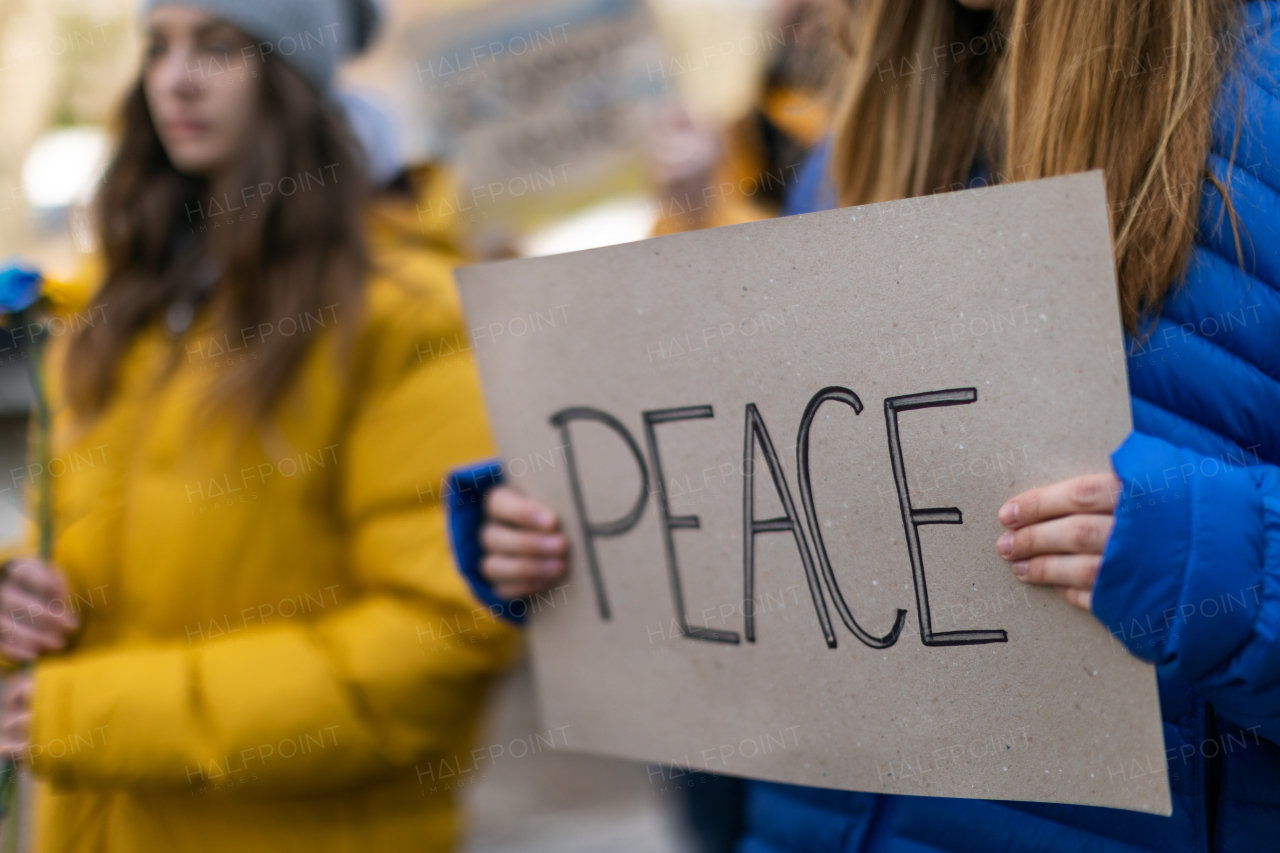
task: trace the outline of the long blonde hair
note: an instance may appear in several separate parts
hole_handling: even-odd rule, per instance
[[[1234,26],[1239,0],[1006,0],[994,14],[965,9],[954,0],[836,0],[835,34],[850,58],[836,113],[832,173],[841,205],[901,199],[962,186],[980,163],[1001,183],[1103,168],[1106,173],[1123,318],[1130,331],[1138,331],[1139,319],[1157,310],[1183,270],[1193,240],[1211,136],[1212,112],[1230,50],[1239,39]]]

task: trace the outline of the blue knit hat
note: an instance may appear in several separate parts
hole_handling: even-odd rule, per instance
[[[144,14],[158,7],[176,5],[198,9],[241,30],[259,43],[259,52],[264,55],[274,54],[288,61],[324,92],[329,92],[336,67],[343,59],[360,53],[368,46],[380,22],[381,15],[376,0],[142,0]]]

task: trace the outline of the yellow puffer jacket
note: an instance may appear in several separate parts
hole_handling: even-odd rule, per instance
[[[175,345],[155,328],[140,335],[123,363],[118,392],[104,415],[79,435],[63,417],[55,421],[55,562],[68,574],[84,629],[71,650],[37,664],[31,735],[34,772],[42,779],[36,803],[36,848],[45,851],[445,851],[456,841],[452,786],[426,768],[467,762],[486,687],[517,650],[517,633],[478,602],[454,562],[441,494],[449,471],[494,456],[474,362],[459,344],[467,338],[447,254],[387,236],[385,227],[374,254],[378,263],[358,319],[338,305],[318,318],[279,318],[276,331],[287,334],[289,323],[324,323],[272,430],[261,429],[240,445],[197,413],[207,382],[229,360],[245,358],[200,320],[177,349],[177,366],[165,373]],[[349,376],[338,366],[334,323],[359,322]]]

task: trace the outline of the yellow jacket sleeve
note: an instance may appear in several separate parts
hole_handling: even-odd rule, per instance
[[[344,455],[334,516],[343,529],[345,602],[313,621],[259,626],[217,643],[129,641],[40,662],[36,670],[30,750],[33,768],[59,786],[133,786],[178,789],[249,777],[253,783],[228,787],[244,796],[281,796],[344,790],[379,778],[411,776],[416,763],[465,753],[487,685],[516,652],[517,632],[476,601],[453,561],[439,483],[450,470],[494,455],[474,363],[467,352],[442,351],[438,341],[465,339],[462,316],[450,287],[445,308],[384,286],[370,289],[366,326],[355,356],[357,387],[340,439]]]

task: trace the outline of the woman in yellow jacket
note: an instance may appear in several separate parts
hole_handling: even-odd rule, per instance
[[[105,284],[53,348],[55,549],[51,566],[31,558],[10,561],[0,587],[0,649],[10,663],[37,662],[5,679],[3,748],[40,777],[35,824],[39,850],[449,850],[455,841],[453,782],[430,768],[475,766],[472,739],[486,687],[515,652],[517,639],[504,598],[528,593],[562,573],[564,540],[509,490],[496,497],[485,586],[474,541],[494,451],[450,269],[457,259],[422,239],[405,240],[388,214],[364,211],[359,160],[327,93],[335,62],[368,39],[374,7],[351,0],[193,0],[148,4],[149,49],[142,77],[124,105],[120,147],[99,195]]]

